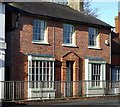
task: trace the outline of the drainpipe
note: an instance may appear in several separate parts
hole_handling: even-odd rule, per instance
[[[55,57],[55,27],[53,27],[53,57]]]
[[[111,75],[112,77],[111,73],[112,75],[112,34],[113,30],[111,30],[110,35],[110,82],[112,80]]]

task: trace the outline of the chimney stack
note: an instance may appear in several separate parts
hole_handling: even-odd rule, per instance
[[[68,5],[72,8],[79,11],[84,11],[83,4],[84,4],[84,0],[68,0]]]
[[[120,0],[118,3],[118,16],[115,17],[115,32],[118,33],[119,33],[119,39],[120,37]]]

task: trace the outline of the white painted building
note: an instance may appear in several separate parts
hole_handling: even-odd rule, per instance
[[[6,47],[5,38],[5,6],[1,1],[0,4],[0,81],[6,81],[5,80],[5,51]],[[0,83],[0,99],[3,99],[4,97],[4,84],[1,82]]]

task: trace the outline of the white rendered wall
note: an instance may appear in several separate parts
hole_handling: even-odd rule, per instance
[[[5,42],[5,5],[0,2],[0,42]]]
[[[0,2],[0,100],[4,98],[4,86],[3,81],[5,81],[5,51],[6,47],[5,38],[5,5],[4,4]]]

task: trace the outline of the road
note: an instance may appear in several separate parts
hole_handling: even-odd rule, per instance
[[[96,99],[92,100],[76,100],[61,102],[63,101],[59,102],[50,102],[38,103],[40,102],[27,104],[20,105],[2,106],[3,107],[46,107],[44,106],[48,107],[46,106],[50,107],[48,106],[52,107],[63,106],[63,107],[67,106],[71,107],[75,106],[84,107],[120,107],[120,99],[116,98],[111,98],[107,99],[98,99],[94,100]]]

